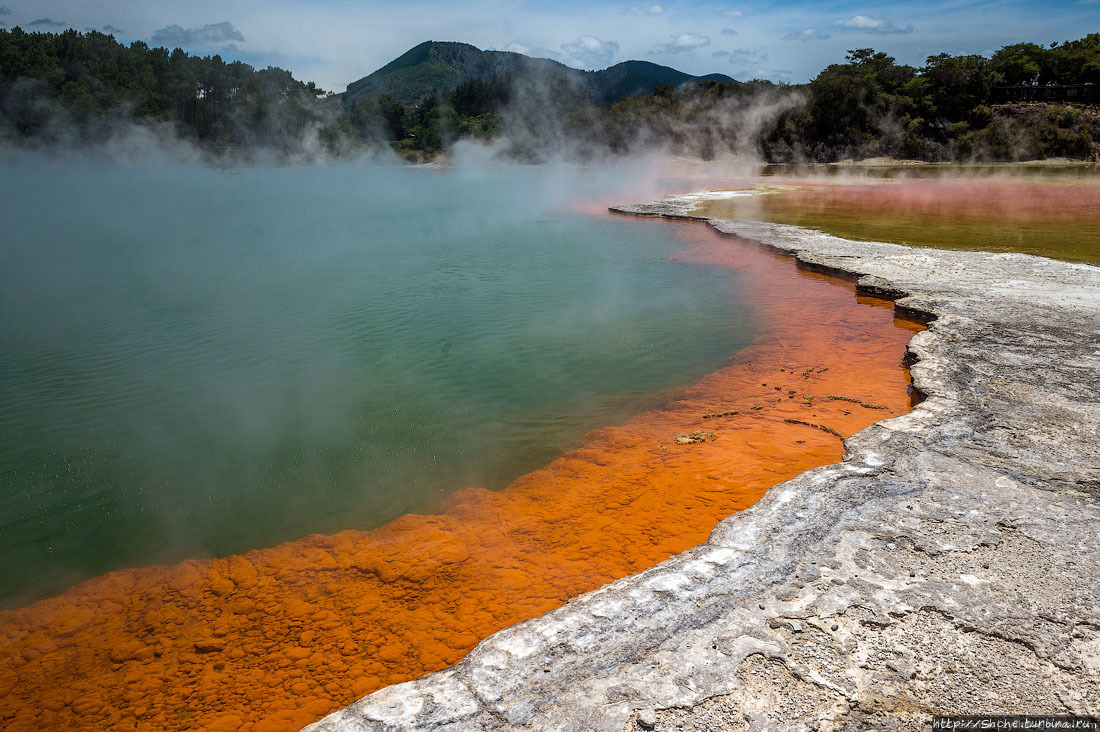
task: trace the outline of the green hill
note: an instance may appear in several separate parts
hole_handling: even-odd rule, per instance
[[[601,71],[592,72],[596,83],[598,101],[605,104],[610,104],[629,97],[650,93],[657,87],[668,85],[679,86],[687,82],[707,80],[722,82],[734,81],[731,77],[720,74],[712,74],[702,77],[693,76],[672,68],[649,62],[632,60],[617,64]]]
[[[483,81],[510,76],[521,80],[524,76],[539,77],[541,81],[554,80],[566,81],[586,88],[597,102],[607,104],[635,95],[650,93],[654,88],[670,84],[678,86],[686,82],[703,80],[732,81],[730,77],[719,74],[696,77],[665,66],[643,61],[627,61],[600,71],[582,71],[549,59],[535,58],[512,52],[496,51],[483,51],[469,44],[454,42],[425,41],[371,74],[348,85],[344,98],[349,103],[387,93],[407,105],[433,93],[446,94],[461,84],[475,79]]]

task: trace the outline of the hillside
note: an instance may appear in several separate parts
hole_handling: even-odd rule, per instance
[[[689,81],[710,80],[722,82],[733,80],[721,73],[698,77],[665,66],[643,61],[627,61],[600,71],[582,71],[550,59],[535,58],[512,52],[498,51],[483,51],[469,44],[454,42],[425,41],[371,74],[348,85],[344,98],[346,103],[353,103],[382,94],[389,94],[403,104],[413,103],[432,93],[447,94],[461,84],[474,80],[489,81],[495,77],[536,75],[542,80],[566,81],[588,90],[594,100],[603,104],[613,103],[627,97],[650,93],[654,88],[670,84],[677,86]]]
[[[672,68],[644,61],[633,60],[620,63],[603,70],[591,73],[596,83],[597,100],[604,104],[611,104],[629,97],[650,93],[657,87],[668,85],[678,86],[690,81],[702,81],[731,82],[732,78],[722,74],[711,74],[700,77],[693,76]]]

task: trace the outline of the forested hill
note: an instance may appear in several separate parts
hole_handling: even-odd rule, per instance
[[[731,77],[716,73],[698,77],[692,76],[672,68],[644,61],[631,60],[617,64],[601,71],[591,72],[595,80],[596,96],[601,104],[611,104],[630,97],[649,94],[659,87],[669,86],[680,87],[690,82],[707,81],[721,83],[729,83],[734,81]]]
[[[413,103],[428,95],[446,95],[460,85],[473,80],[490,81],[495,77],[532,76],[578,80],[583,73],[552,60],[529,57],[518,53],[495,51],[484,51],[466,43],[426,41],[414,47],[389,63],[367,76],[349,84],[345,93],[345,103],[351,104],[386,93],[402,104]]]
[[[720,73],[697,77],[672,68],[644,61],[627,61],[600,71],[582,71],[550,59],[530,57],[518,53],[502,51],[483,51],[467,43],[427,41],[416,46],[371,74],[348,85],[344,100],[349,104],[384,94],[403,104],[411,104],[431,96],[446,96],[462,84],[475,81],[490,82],[495,78],[510,78],[519,82],[560,83],[587,90],[592,102],[603,104],[613,103],[627,97],[650,93],[656,88],[667,85],[679,86],[685,83],[703,80],[730,82],[732,78]]]

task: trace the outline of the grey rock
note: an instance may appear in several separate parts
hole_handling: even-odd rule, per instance
[[[812,470],[771,489],[756,505],[721,522],[706,542],[651,569],[576,598],[560,609],[496,633],[451,669],[381,690],[307,728],[310,732],[429,730],[627,730],[651,719],[655,730],[926,730],[932,714],[996,713],[1100,714],[1100,305],[1100,269],[1023,255],[944,251],[848,241],[807,230],[763,223],[711,220],[717,231],[757,242],[795,258],[798,266],[857,278],[859,290],[895,299],[898,312],[932,321],[908,346],[914,386],[927,397],[911,413],[881,421],[846,439],[846,461]],[[637,215],[691,216],[686,201],[620,208]],[[810,560],[816,560],[810,580],[793,581]]]

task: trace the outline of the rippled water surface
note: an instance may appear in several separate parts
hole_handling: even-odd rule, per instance
[[[677,227],[577,212],[574,205],[603,195],[633,201],[634,195],[614,192],[618,173],[551,169],[437,171],[361,166],[249,169],[230,174],[197,167],[112,167],[50,163],[0,168],[0,210],[5,226],[0,252],[0,602],[8,604],[57,591],[84,577],[119,567],[238,552],[315,532],[374,526],[407,511],[432,511],[442,496],[463,485],[501,486],[572,446],[583,432],[660,403],[675,389],[714,369],[749,339],[751,327],[736,300],[737,284],[730,272],[676,261]]]

